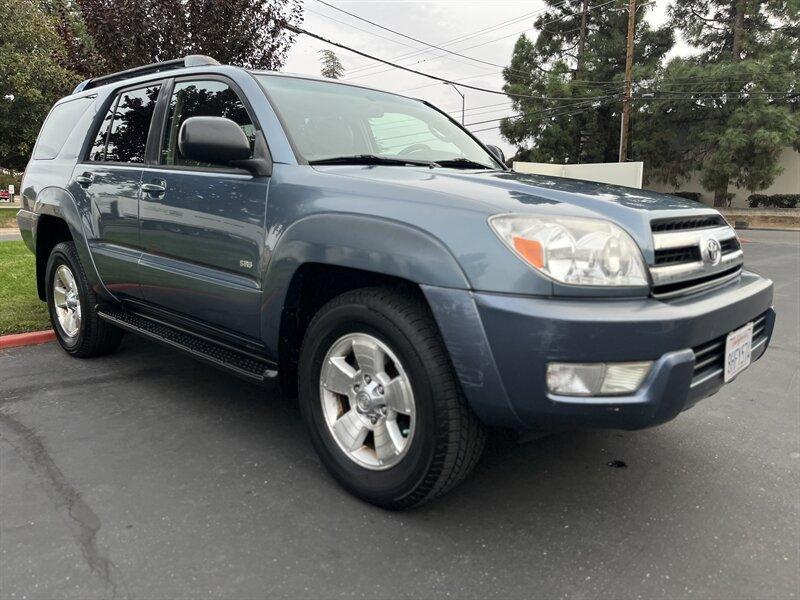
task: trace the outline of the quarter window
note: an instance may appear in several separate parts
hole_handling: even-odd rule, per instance
[[[167,120],[161,147],[161,163],[166,165],[199,166],[221,168],[227,165],[205,163],[189,160],[181,156],[177,143],[180,127],[187,118],[198,116],[214,116],[227,118],[235,122],[243,131],[250,141],[252,151],[255,138],[255,128],[244,105],[233,89],[225,83],[213,80],[179,82],[175,84],[168,108]]]
[[[52,159],[56,157],[64,145],[70,133],[91,102],[90,98],[80,98],[59,104],[53,108],[42,129],[33,155],[33,159]]]

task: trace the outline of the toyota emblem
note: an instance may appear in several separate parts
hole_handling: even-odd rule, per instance
[[[719,241],[715,238],[707,238],[703,243],[701,250],[703,261],[711,266],[715,266],[719,264],[722,256],[722,250]]]

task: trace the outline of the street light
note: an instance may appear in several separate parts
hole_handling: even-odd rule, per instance
[[[454,84],[447,82],[443,82],[444,85],[449,85],[461,96],[462,100],[461,122],[463,127],[465,120],[465,96]]]

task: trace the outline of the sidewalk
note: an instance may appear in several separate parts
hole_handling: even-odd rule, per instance
[[[765,229],[788,230],[800,230],[800,209],[748,208],[717,208],[736,229]]]
[[[13,241],[22,239],[20,233],[18,229],[14,227],[10,228],[0,228],[0,242],[7,241]]]

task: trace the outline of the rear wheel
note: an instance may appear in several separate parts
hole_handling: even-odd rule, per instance
[[[50,317],[58,342],[71,355],[82,358],[102,355],[112,352],[118,347],[123,334],[121,330],[100,319],[96,312],[97,298],[88,283],[73,242],[63,242],[54,247],[49,257],[46,270],[47,302]]]
[[[369,288],[346,293],[325,305],[310,324],[301,349],[299,372],[300,403],[313,442],[325,465],[341,485],[360,498],[383,507],[395,509],[410,508],[439,496],[464,479],[479,458],[485,439],[484,428],[465,402],[437,328],[425,303],[412,292],[391,288]]]

